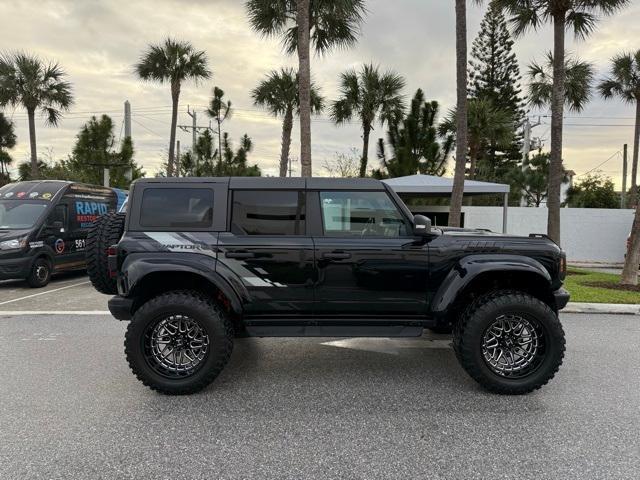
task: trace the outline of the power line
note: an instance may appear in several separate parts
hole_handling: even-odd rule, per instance
[[[132,117],[132,121],[154,135],[160,138],[165,138],[165,136],[163,136],[152,130]]]
[[[620,150],[616,152],[604,161],[595,167],[590,170],[579,175],[576,175],[576,177],[581,177],[586,175],[598,169],[616,156],[621,154]]]

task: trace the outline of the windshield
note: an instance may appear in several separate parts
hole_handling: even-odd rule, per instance
[[[0,229],[18,230],[19,229],[27,229],[32,227],[47,207],[49,203],[32,202],[28,202],[16,200],[4,200],[0,202]]]

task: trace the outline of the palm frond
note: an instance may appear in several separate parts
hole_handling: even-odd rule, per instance
[[[640,49],[634,53],[622,53],[612,58],[610,76],[601,81],[598,87],[598,91],[603,98],[608,99],[617,96],[627,103],[634,103],[639,100],[640,84]]]

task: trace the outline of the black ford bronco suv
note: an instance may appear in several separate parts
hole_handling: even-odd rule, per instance
[[[99,291],[116,295],[109,302],[109,310],[119,320],[130,320],[124,341],[126,358],[135,375],[147,386],[165,394],[188,394],[203,389],[215,379],[229,359],[235,336],[418,337],[427,329],[453,332],[453,347],[458,360],[469,375],[490,391],[506,394],[525,394],[549,382],[562,363],[566,343],[558,314],[570,297],[562,287],[566,266],[565,256],[558,246],[544,235],[520,237],[475,230],[433,228],[426,216],[412,215],[397,195],[384,183],[371,179],[287,178],[195,178],[138,180],[132,185],[127,212],[103,215],[95,223],[87,241],[90,278]]]

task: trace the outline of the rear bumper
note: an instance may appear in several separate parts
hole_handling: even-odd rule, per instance
[[[563,287],[553,292],[554,297],[557,310],[561,310],[566,306],[569,301],[571,295]]]
[[[131,320],[132,314],[133,300],[131,299],[119,296],[115,296],[108,300],[108,308],[110,312],[116,319],[121,320]]]

